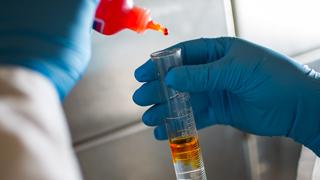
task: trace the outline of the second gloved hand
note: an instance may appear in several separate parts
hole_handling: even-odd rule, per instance
[[[241,130],[258,135],[271,136],[284,136],[289,137],[303,144],[311,149],[319,156],[320,152],[320,74],[300,64],[285,56],[268,49],[243,40],[234,38],[219,38],[217,39],[200,39],[181,43],[175,46],[181,47],[183,59],[185,66],[174,68],[166,75],[165,84],[177,90],[191,93],[191,103],[195,116],[197,128],[202,128],[216,124],[230,125]],[[133,94],[133,100],[139,105],[145,106],[155,104],[143,114],[142,120],[147,125],[156,127],[154,132],[157,139],[167,139],[164,121],[167,115],[167,106],[164,96],[161,92],[160,84],[153,62],[150,60],[136,70],[135,75],[137,80],[145,83]]]

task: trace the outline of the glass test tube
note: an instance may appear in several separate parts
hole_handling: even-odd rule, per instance
[[[182,65],[181,49],[175,48],[176,49],[165,50],[157,52],[151,54],[151,58],[156,65],[161,82],[162,89],[166,97],[168,105],[168,116],[165,123],[171,151],[174,166],[177,179],[180,180],[207,180],[205,170],[201,153],[198,138],[195,122],[191,105],[189,100],[190,96],[188,93],[180,92],[166,86],[164,82],[164,78],[167,72],[171,69]]]

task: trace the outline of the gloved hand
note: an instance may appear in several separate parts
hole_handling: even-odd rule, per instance
[[[48,78],[55,86],[61,98],[62,98],[69,92],[81,75],[86,67],[90,57],[91,35],[90,31],[92,26],[95,11],[98,0],[34,0],[30,1],[24,0],[3,0],[0,7],[0,66],[7,65],[25,67],[40,73]]]
[[[319,156],[320,152],[320,74],[309,68],[294,61],[290,58],[258,45],[237,38],[220,38],[216,39],[200,39],[181,43],[175,46],[182,48],[184,66],[174,68],[168,72],[165,78],[165,83],[170,87],[180,91],[191,92],[191,102],[197,126],[199,129],[216,124],[230,125],[241,130],[258,135],[269,136],[287,136],[303,144],[311,149]],[[138,81],[145,82],[133,95],[133,99],[138,105],[145,106],[155,104],[143,114],[142,121],[149,126],[155,126],[155,138],[160,139],[167,139],[164,123],[164,119],[167,115],[167,107],[164,96],[161,92],[160,84],[153,61],[149,60],[135,71],[135,76]]]

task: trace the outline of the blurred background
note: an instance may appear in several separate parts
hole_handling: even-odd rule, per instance
[[[161,180],[175,179],[168,143],[164,141],[156,141],[153,137],[153,129],[145,126],[140,122],[141,114],[147,109],[136,106],[133,102],[131,97],[135,89],[142,85],[135,81],[133,74],[135,69],[148,59],[150,53],[167,47],[182,41],[203,37],[238,36],[274,49],[293,57],[298,61],[309,65],[320,71],[320,25],[318,21],[320,4],[318,0],[258,0],[136,0],[134,4],[150,9],[153,19],[167,26],[170,31],[169,36],[165,37],[160,32],[148,31],[142,35],[126,30],[112,36],[104,36],[93,32],[93,49],[92,60],[86,73],[82,79],[65,101],[64,108],[68,119],[75,148],[85,180],[140,180],[144,179]],[[233,128],[224,126],[216,126],[200,131],[200,142],[203,154],[208,180],[295,180],[301,146],[292,141],[284,138],[261,137],[245,134]]]

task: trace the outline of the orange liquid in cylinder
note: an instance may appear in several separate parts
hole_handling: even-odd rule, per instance
[[[97,8],[94,21],[93,28],[94,29],[99,32],[106,35],[111,35],[116,33],[124,29],[130,29],[139,33],[141,33],[148,29],[149,29],[161,32],[165,35],[168,35],[168,29],[159,24],[152,21],[150,15],[150,11],[146,9],[138,7],[133,4],[133,0],[101,0]]]
[[[198,169],[196,168],[201,168],[202,164],[201,163],[201,153],[200,148],[197,137],[189,136],[187,137],[186,137],[171,139],[169,141],[170,144],[173,161],[174,164],[178,163],[182,163],[183,165],[190,166],[193,168]]]

